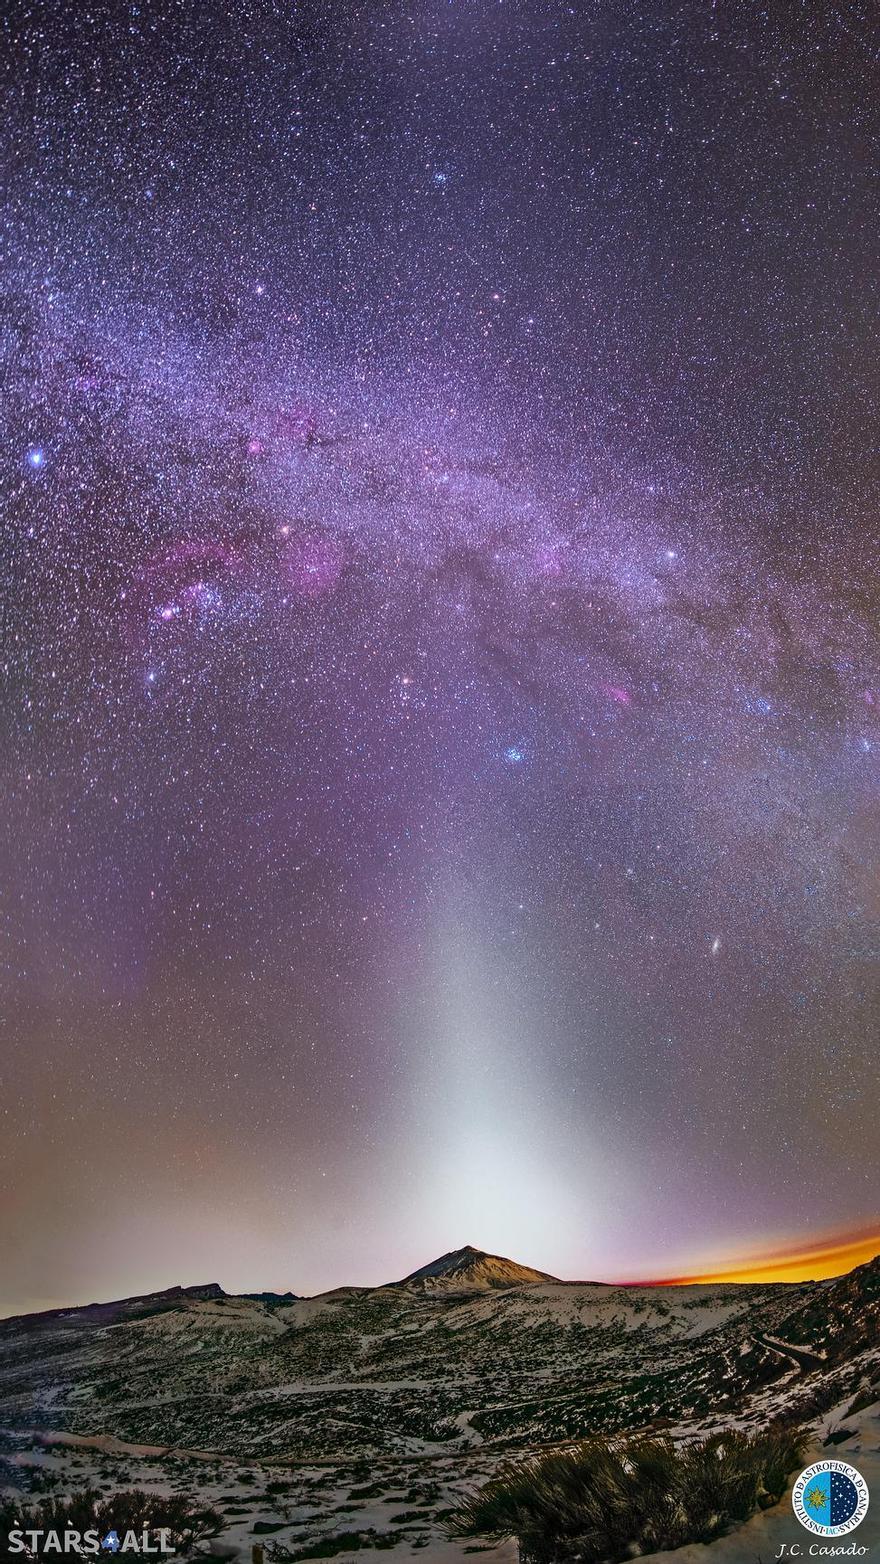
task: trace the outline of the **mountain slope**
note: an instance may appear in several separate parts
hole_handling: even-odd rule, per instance
[[[0,1323],[0,1425],[12,1431],[49,1431],[258,1457],[373,1459],[476,1449],[506,1451],[602,1432],[752,1415],[758,1420],[851,1390],[876,1373],[878,1262],[835,1282],[695,1285],[634,1289],[545,1279],[535,1270],[466,1246],[383,1288],[345,1288],[311,1299],[220,1297],[212,1286]]]
[[[865,1349],[880,1346],[880,1255],[843,1276],[817,1286],[806,1304],[791,1313],[779,1326],[779,1334],[789,1343],[809,1346],[831,1363],[842,1361]]]
[[[178,1308],[184,1302],[222,1299],[227,1296],[218,1282],[185,1286],[177,1285],[153,1293],[114,1300],[14,1316],[0,1320],[0,1335],[21,1331],[39,1331],[65,1327],[74,1329],[91,1326],[106,1326],[128,1319],[134,1319]]]
[[[531,1283],[557,1281],[556,1277],[497,1255],[490,1254],[466,1244],[462,1249],[450,1252],[411,1273],[392,1286],[418,1288],[424,1291],[488,1291]]]
[[[251,1543],[277,1532],[283,1559],[326,1539],[327,1557],[340,1555],[340,1545],[397,1548],[394,1556],[462,1564],[461,1553],[442,1536],[449,1507],[511,1457],[587,1437],[656,1428],[684,1438],[731,1426],[760,1429],[779,1418],[800,1422],[827,1411],[844,1460],[856,1446],[852,1408],[869,1406],[880,1390],[880,1349],[877,1345],[880,1260],[832,1282],[624,1287],[549,1280],[533,1269],[466,1246],[383,1288],[341,1288],[313,1298],[227,1296],[214,1284],[0,1323],[0,1490],[42,1492],[42,1483],[117,1490],[187,1487],[223,1510],[228,1535],[248,1553]],[[513,1564],[513,1553],[491,1551],[486,1564]],[[728,1563],[752,1564],[755,1548]]]

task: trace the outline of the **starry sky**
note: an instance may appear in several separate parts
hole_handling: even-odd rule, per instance
[[[880,769],[877,163],[880,39],[868,5],[499,0],[131,0],[13,3],[3,24],[3,649],[4,941],[0,1113],[0,1309],[9,1312],[215,1279],[231,1290],[383,1282],[467,1241],[564,1276],[613,1280],[711,1272],[880,1231],[876,1156]]]

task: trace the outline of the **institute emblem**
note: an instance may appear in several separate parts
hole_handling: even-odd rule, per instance
[[[864,1518],[868,1508],[869,1499],[867,1483],[856,1468],[842,1461],[828,1459],[810,1466],[801,1473],[794,1484],[792,1503],[795,1514],[802,1525],[816,1535],[839,1536],[854,1530]]]

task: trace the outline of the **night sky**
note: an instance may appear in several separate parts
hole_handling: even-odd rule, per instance
[[[0,1305],[6,1312],[215,1279],[231,1290],[387,1281],[466,1241],[568,1277],[628,1279],[708,1270],[870,1229],[880,1207],[876,1164],[880,766],[878,627],[878,162],[880,38],[867,5],[429,0],[87,3],[13,4],[5,25],[3,283],[4,986],[0,1107]]]

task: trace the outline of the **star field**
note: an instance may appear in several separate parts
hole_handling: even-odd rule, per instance
[[[7,1311],[192,1281],[303,1290],[400,1274],[467,1239],[559,1274],[614,1279],[677,1272],[869,1225],[878,1211],[875,1149],[880,740],[877,610],[877,33],[861,3],[755,10],[754,6],[454,3],[190,5],[14,5],[5,23],[4,119],[12,139],[2,243],[6,886],[0,1239]]]

